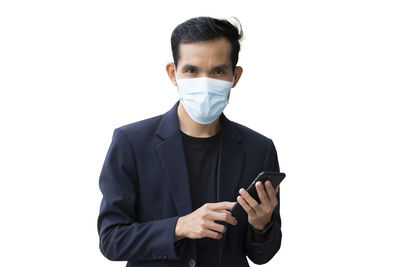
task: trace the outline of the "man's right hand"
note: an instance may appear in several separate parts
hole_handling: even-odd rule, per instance
[[[207,237],[215,239],[220,239],[226,231],[226,227],[223,225],[215,222],[216,220],[220,221],[224,221],[230,224],[235,225],[237,224],[237,221],[231,214],[228,210],[230,210],[236,202],[232,202],[224,201],[225,202],[211,203],[207,203],[191,213],[185,216],[179,217],[175,229],[175,241],[185,238],[196,239]]]

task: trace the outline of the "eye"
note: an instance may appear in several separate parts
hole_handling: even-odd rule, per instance
[[[191,74],[195,73],[195,68],[188,68],[184,71],[187,73],[191,73]]]
[[[216,74],[221,74],[219,75],[224,74],[225,74],[225,71],[221,69],[215,71]]]

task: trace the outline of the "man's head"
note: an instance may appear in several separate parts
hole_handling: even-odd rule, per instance
[[[177,68],[180,54],[179,48],[181,44],[187,44],[218,39],[224,37],[230,42],[230,57],[232,65],[232,70],[234,70],[238,61],[238,57],[240,49],[240,45],[239,41],[242,37],[242,31],[239,22],[239,26],[238,28],[231,24],[228,20],[224,20],[207,17],[196,17],[186,21],[177,26],[172,33],[171,38],[171,47],[175,66]]]
[[[209,17],[197,17],[188,20],[178,25],[171,34],[171,45],[174,62],[168,63],[166,68],[169,76],[174,85],[176,85],[176,77],[183,78],[209,77],[229,81],[235,76],[233,88],[241,76],[242,68],[236,65],[238,61],[238,56],[240,49],[239,41],[243,36],[239,21],[237,28],[227,20],[222,20]]]
[[[235,87],[241,76],[243,70],[240,66],[236,66],[240,47],[239,41],[242,36],[242,31],[240,26],[236,27],[227,20],[221,20],[208,17],[196,17],[188,20],[177,26],[174,30],[171,37],[171,45],[174,61],[168,63],[166,67],[167,73],[172,83],[178,87],[178,91],[180,102],[178,109],[178,114],[187,114],[182,116],[187,118],[191,117],[191,121],[202,124],[218,125],[219,120],[217,120],[227,104],[230,96],[230,89]],[[190,80],[193,78],[201,78],[197,79]],[[177,84],[177,78],[180,84]]]

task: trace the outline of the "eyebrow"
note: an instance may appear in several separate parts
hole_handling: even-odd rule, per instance
[[[212,68],[212,70],[223,69],[227,69],[228,67],[228,65],[226,64],[221,64],[219,65],[218,65]]]
[[[182,69],[186,70],[184,69],[195,68],[193,69],[198,69],[198,67],[190,64],[185,64],[182,68]]]
[[[212,67],[212,70],[223,69],[227,69],[228,67],[228,65],[226,64],[222,64]],[[181,68],[185,70],[186,69],[192,68],[197,70],[198,68],[197,66],[189,64],[186,64]]]

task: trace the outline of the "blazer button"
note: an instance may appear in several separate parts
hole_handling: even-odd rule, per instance
[[[195,265],[196,264],[194,259],[190,259],[189,261],[189,265],[190,267],[194,267]]]

